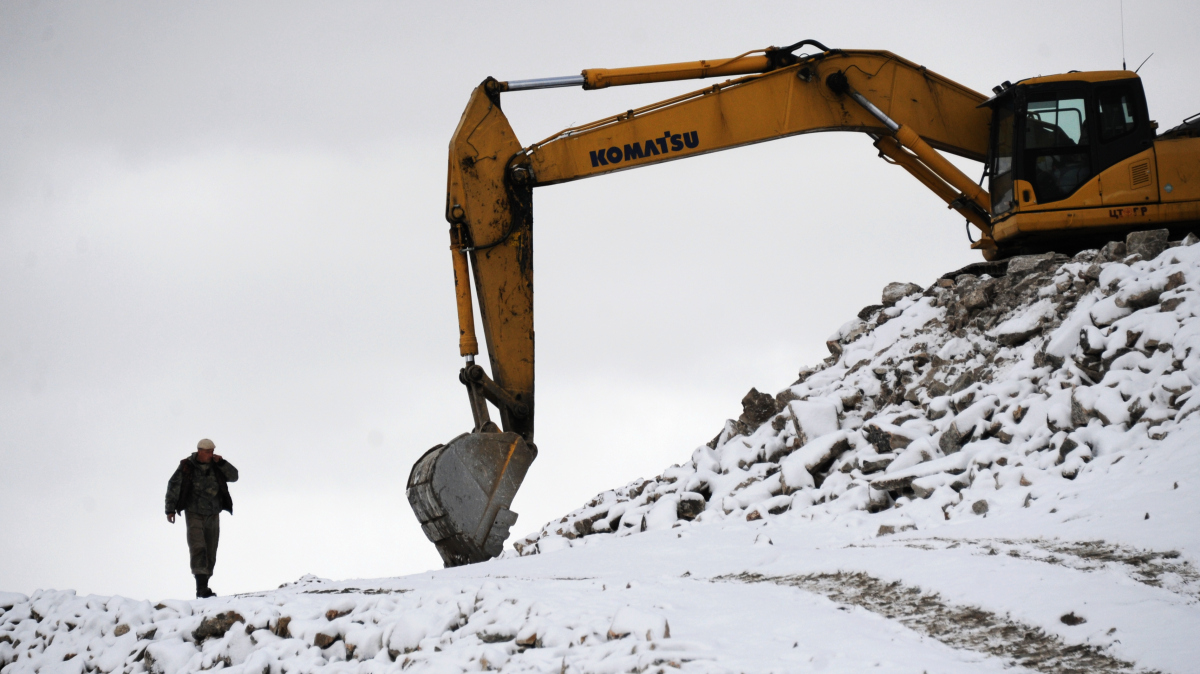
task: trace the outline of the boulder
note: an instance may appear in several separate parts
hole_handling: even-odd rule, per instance
[[[889,284],[882,290],[882,304],[886,307],[891,307],[904,298],[914,294],[918,294],[924,292],[921,286],[911,283],[906,283],[894,282]]]
[[[243,615],[230,611],[204,618],[199,626],[192,634],[197,643],[213,637],[223,637],[235,623],[244,622]]]
[[[887,456],[879,456],[879,458],[863,460],[861,464],[861,470],[863,474],[872,474],[883,470],[887,468],[896,457],[889,455]]]
[[[1043,329],[1042,323],[1039,323],[1026,328],[1004,333],[997,336],[997,341],[1004,346],[1013,347],[1023,344],[1033,337],[1041,333]]]
[[[1187,300],[1186,298],[1180,297],[1176,297],[1160,302],[1160,311],[1165,313],[1174,311]]]
[[[1052,251],[1044,254],[1034,255],[1016,256],[1009,259],[1007,269],[1007,274],[1011,275],[1018,274],[1025,274],[1037,271],[1045,271],[1053,266],[1055,255]]]
[[[1095,262],[1100,263],[1124,259],[1127,255],[1126,250],[1127,250],[1125,242],[1117,241],[1111,241],[1102,247],[1098,256]]]
[[[902,532],[916,529],[916,526],[912,524],[905,524],[900,526],[892,525],[880,525],[877,533],[877,537],[894,534],[898,532]]]
[[[1071,397],[1070,408],[1070,418],[1072,426],[1076,427],[1087,426],[1090,416],[1090,410],[1087,410],[1077,399],[1073,393]]]
[[[958,452],[971,438],[974,435],[975,429],[974,425],[970,428],[969,432],[964,435],[957,427],[957,422],[952,422],[947,430],[943,433],[939,439],[939,447],[945,455],[949,455]]]
[[[975,310],[980,309],[990,304],[994,297],[995,293],[996,282],[995,279],[981,282],[975,285],[963,295],[963,305],[969,310]]]
[[[635,639],[647,641],[670,638],[670,627],[665,617],[660,614],[642,611],[631,606],[625,606],[617,611],[608,630],[607,639],[612,640],[631,636]]]
[[[883,305],[868,305],[859,311],[857,315],[860,320],[867,321],[874,315],[884,308]]]
[[[1164,291],[1169,291],[1182,286],[1186,284],[1186,278],[1183,272],[1179,271],[1172,274],[1168,277]]]
[[[1067,437],[1063,441],[1059,448],[1058,452],[1060,457],[1059,462],[1060,462],[1072,451],[1080,445],[1071,437]]]
[[[743,409],[740,421],[757,427],[775,415],[778,411],[776,398],[770,394],[759,392],[756,388],[752,388],[744,397],[741,402]]]
[[[690,492],[684,492],[680,496],[677,506],[677,518],[689,521],[693,520],[704,511],[706,504],[704,497],[698,493]]]
[[[874,489],[881,491],[901,491],[911,489],[911,484],[915,477],[911,475],[892,478],[884,478],[873,480],[869,485]]]
[[[1118,296],[1114,303],[1121,308],[1130,308],[1135,310],[1149,307],[1157,304],[1163,291],[1155,288],[1148,288],[1138,292],[1133,293],[1125,297]]]
[[[1069,626],[1074,626],[1088,622],[1085,618],[1078,616],[1071,612],[1060,617],[1061,622]]]
[[[1168,246],[1169,230],[1165,229],[1152,230],[1133,232],[1126,237],[1126,255],[1138,254],[1145,260],[1153,259],[1163,252]]]
[[[836,432],[839,428],[837,407],[833,401],[819,399],[790,402],[787,406],[796,427],[797,436],[801,445],[806,444],[810,441],[830,433]]]
[[[318,632],[314,637],[314,645],[322,649],[327,648],[340,639],[337,634],[330,634],[323,632]]]

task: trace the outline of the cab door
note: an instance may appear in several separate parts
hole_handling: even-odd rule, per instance
[[[1158,194],[1158,180],[1153,142],[1153,130],[1148,119],[1143,91],[1140,80],[1128,80],[1120,82],[1095,85],[1097,141],[1095,153],[1104,205],[1124,205],[1156,201]]]
[[[1063,200],[1072,195],[1094,176],[1092,152],[1093,142],[1089,121],[1088,91],[1084,86],[1052,87],[1041,86],[1030,90],[1024,102],[1024,113],[1021,117],[1019,132],[1021,141],[1018,177],[1031,185],[1037,205],[1044,205]]]

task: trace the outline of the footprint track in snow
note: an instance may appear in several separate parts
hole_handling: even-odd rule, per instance
[[[794,587],[822,595],[837,603],[856,606],[899,622],[909,628],[954,648],[984,653],[1034,671],[1058,674],[1069,672],[1084,674],[1157,674],[1148,670],[1140,669],[1133,663],[1112,657],[1097,647],[1079,644],[1071,645],[1041,629],[977,607],[946,604],[939,595],[899,582],[887,582],[864,573],[839,572],[786,576],[766,576],[750,573],[716,577],[713,581],[757,583],[765,582]]]
[[[1116,544],[1101,540],[1071,541],[1040,539],[961,539],[933,537],[917,540],[901,540],[885,543],[856,544],[852,547],[881,547],[902,546],[917,549],[937,551],[963,547],[969,548],[974,554],[991,555],[1003,554],[1014,558],[1051,564],[1086,572],[1108,569],[1117,570],[1136,582],[1170,591],[1191,603],[1200,603],[1200,569],[1173,550],[1166,551],[1146,550]]]

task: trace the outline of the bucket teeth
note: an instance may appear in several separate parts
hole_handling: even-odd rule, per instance
[[[510,534],[510,527],[517,521],[517,514],[506,508],[501,508],[498,513],[493,523],[484,546],[484,551],[492,557],[498,556],[503,550],[503,544]]]
[[[537,452],[518,433],[465,433],[445,445],[438,445],[426,452],[414,465],[407,484],[407,497],[427,537],[435,544],[447,567],[484,561],[499,555],[517,516],[509,507]]]

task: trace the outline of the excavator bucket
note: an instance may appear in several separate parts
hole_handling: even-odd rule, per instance
[[[434,446],[413,465],[407,484],[407,497],[426,535],[436,546],[446,567],[475,563],[498,556],[518,515],[508,509],[537,453],[519,434],[510,432],[473,432],[460,435],[447,444]]]

